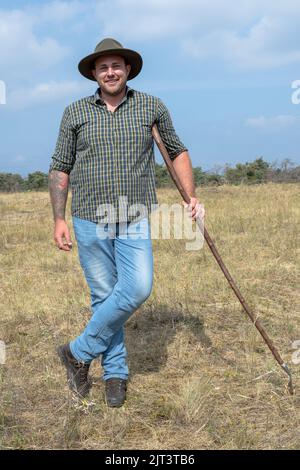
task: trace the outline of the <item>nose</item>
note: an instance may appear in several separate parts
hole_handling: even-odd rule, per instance
[[[112,67],[108,67],[107,74],[108,77],[116,75],[115,74],[115,72],[113,68]]]

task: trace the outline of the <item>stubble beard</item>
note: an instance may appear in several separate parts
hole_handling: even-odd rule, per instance
[[[122,81],[117,88],[118,89],[112,90],[104,85],[102,85],[102,89],[107,95],[112,96],[117,96],[123,92],[126,87],[126,80],[122,80]]]

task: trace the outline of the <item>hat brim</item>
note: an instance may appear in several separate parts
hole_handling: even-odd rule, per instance
[[[96,81],[92,73],[92,69],[94,69],[94,63],[96,59],[102,56],[109,55],[118,55],[124,58],[128,64],[132,67],[128,76],[127,80],[130,80],[136,77],[140,72],[142,68],[143,62],[142,58],[138,52],[128,49],[122,48],[124,49],[112,49],[106,50],[102,52],[97,52],[89,55],[84,58],[79,62],[78,67],[80,73],[85,77],[93,81]]]

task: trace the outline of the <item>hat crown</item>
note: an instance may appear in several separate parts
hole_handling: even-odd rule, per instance
[[[105,38],[97,44],[94,53],[103,52],[107,50],[116,49],[124,49],[121,43],[112,38]]]
[[[85,57],[79,62],[78,67],[79,70],[82,75],[90,80],[97,81],[93,73],[95,61],[99,57],[107,55],[118,55],[124,58],[126,64],[130,65],[130,71],[126,80],[130,80],[138,75],[142,68],[143,62],[141,55],[137,52],[133,50],[129,49],[123,47],[121,43],[116,40],[112,38],[105,38],[98,43],[93,53]]]

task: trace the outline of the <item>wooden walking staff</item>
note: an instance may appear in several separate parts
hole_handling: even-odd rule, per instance
[[[250,309],[233,279],[221,258],[214,243],[199,218],[195,221],[203,233],[205,239],[208,244],[210,249],[226,278],[230,286],[233,290],[245,311],[261,335],[278,363],[288,376],[289,378],[288,387],[290,394],[294,394],[294,390],[291,373],[288,366],[281,357],[278,351],[272,342],[266,331],[259,320]],[[182,186],[173,167],[173,163],[168,154],[168,152],[161,138],[156,125],[154,125],[152,129],[152,134],[166,164],[171,176],[181,195],[184,201],[189,204],[190,202],[190,198]]]

